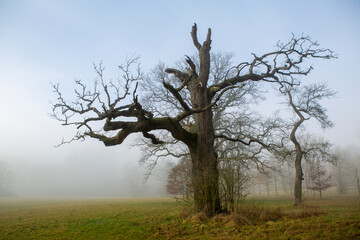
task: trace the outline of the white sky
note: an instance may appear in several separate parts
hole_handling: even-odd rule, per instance
[[[115,68],[129,55],[139,54],[145,70],[149,70],[161,60],[170,66],[185,55],[190,55],[195,51],[190,36],[191,26],[197,22],[200,42],[204,39],[208,27],[212,28],[212,51],[234,52],[236,61],[249,61],[251,52],[261,54],[272,50],[278,40],[287,41],[294,34],[307,34],[320,42],[321,46],[335,51],[340,59],[316,62],[314,71],[305,81],[327,81],[332,89],[338,92],[338,98],[323,102],[328,107],[330,119],[334,121],[335,127],[323,134],[332,142],[341,146],[353,145],[360,148],[360,78],[358,73],[360,49],[360,0],[288,1],[189,1],[80,1],[0,0],[0,160],[9,162],[13,169],[13,184],[16,191],[23,195],[46,195],[57,191],[56,186],[60,189],[69,186],[62,193],[75,195],[79,189],[89,188],[81,194],[91,194],[89,184],[111,196],[116,188],[120,195],[128,191],[124,182],[130,168],[139,172],[136,162],[140,155],[136,148],[128,150],[127,145],[108,148],[94,140],[53,148],[62,138],[71,136],[74,130],[62,127],[47,115],[51,111],[50,100],[54,98],[50,83],[60,82],[66,91],[70,91],[75,77],[91,83],[94,79],[92,64],[102,60],[109,71],[109,77],[116,76]],[[123,182],[111,187],[111,182]]]

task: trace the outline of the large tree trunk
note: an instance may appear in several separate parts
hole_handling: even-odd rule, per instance
[[[197,140],[196,147],[191,151],[192,163],[193,167],[192,172],[192,181],[194,189],[194,197],[196,210],[205,212],[206,216],[212,216],[220,211],[219,182],[219,178],[217,156],[214,147],[214,132],[212,111],[208,110],[194,115],[195,124],[194,129],[197,136]],[[193,91],[193,96],[197,101],[195,103],[201,105],[196,107],[202,108],[208,105],[210,101],[208,98],[207,89],[199,86],[194,86]]]
[[[190,149],[193,167],[192,172],[192,181],[194,189],[194,193],[195,207],[197,211],[203,211],[208,216],[212,216],[220,211],[219,182],[218,166],[216,153],[214,149],[214,144],[215,134],[213,124],[213,119],[212,110],[209,109],[193,115],[195,123],[193,131],[197,136],[197,141],[192,149]],[[196,73],[194,64],[190,64],[192,68],[193,72],[191,76],[191,80],[188,85],[190,92],[192,105],[193,109],[206,109],[211,103],[212,98],[207,87],[209,78],[210,68],[211,31],[209,28],[206,40],[202,45],[198,42],[196,32],[196,23],[192,29],[191,34],[195,45],[199,52],[200,67],[198,77]]]
[[[212,145],[207,145],[199,139],[199,146],[196,152],[191,153],[192,159],[192,181],[194,192],[194,196],[195,210],[198,212],[204,212],[208,216],[212,216],[220,211],[219,183],[219,176],[217,166],[217,159]]]

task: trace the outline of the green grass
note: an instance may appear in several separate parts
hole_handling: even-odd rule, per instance
[[[200,214],[192,215],[188,208],[172,199],[0,199],[0,239],[122,239],[277,239],[360,239],[360,202],[358,198],[333,198],[324,200],[312,199],[307,199],[302,207],[294,207],[290,199],[264,199],[248,200],[240,206],[239,212],[228,215],[220,215],[210,219]]]

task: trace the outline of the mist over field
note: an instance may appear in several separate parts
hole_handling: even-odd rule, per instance
[[[166,193],[166,176],[168,169],[166,169],[166,162],[160,163],[152,172],[153,174],[147,179],[148,170],[146,165],[140,166],[139,161],[141,155],[136,147],[130,147],[128,142],[123,146],[107,148],[97,141],[77,142],[56,147],[54,146],[61,142],[61,138],[54,136],[53,141],[37,142],[32,143],[32,148],[25,147],[20,151],[16,151],[18,144],[3,144],[14,150],[3,153],[0,165],[1,181],[6,192],[0,195],[26,197],[147,197],[164,196]],[[40,132],[46,140],[47,132]],[[62,136],[60,131],[57,136]]]
[[[87,159],[86,163],[81,159],[75,157],[71,160],[76,162],[69,167],[67,162],[63,163],[50,164],[19,162],[13,168],[17,170],[12,173],[13,180],[11,183],[12,189],[15,194],[19,196],[57,196],[61,197],[65,196],[74,197],[133,197],[164,196],[165,192],[164,179],[159,178],[164,176],[154,174],[149,180],[145,181],[145,171],[137,165],[137,161],[122,161],[118,159],[107,159],[105,165],[100,158],[93,158]]]
[[[99,1],[77,0],[0,0],[0,239],[22,240],[27,239],[47,240],[56,239],[215,239],[360,239],[360,81],[359,77],[360,35],[360,0],[305,0],[301,1],[273,0],[240,1],[236,0],[128,1],[109,0]]]
[[[114,148],[108,151],[102,151],[103,146],[98,147],[96,144],[91,148],[84,143],[78,144],[75,143],[77,150],[70,150],[70,152],[65,158],[41,159],[42,158],[31,159],[24,157],[18,157],[9,164],[6,165],[9,170],[8,189],[13,196],[30,197],[37,197],[41,196],[48,197],[147,197],[164,196],[166,193],[166,174],[167,170],[163,171],[164,166],[159,165],[148,179],[146,177],[147,170],[145,166],[139,166],[138,160],[140,155],[134,149],[128,148],[126,156],[119,150]]]
[[[93,63],[103,62],[106,67],[106,78],[118,78],[117,66],[128,56],[139,53],[144,72],[148,72],[160,61],[164,61],[167,66],[173,66],[186,55],[191,55],[195,50],[189,34],[192,24],[197,21],[199,29],[199,38],[203,39],[208,27],[212,27],[213,45],[212,51],[234,52],[234,63],[247,60],[255,53],[270,51],[278,40],[286,41],[294,34],[308,34],[323,46],[334,50],[339,59],[322,62],[314,62],[314,70],[306,79],[307,83],[313,80],[329,83],[329,87],[338,93],[336,98],[324,101],[330,118],[336,125],[325,132],[317,125],[310,122],[307,127],[309,131],[327,139],[336,146],[357,151],[360,147],[360,125],[358,65],[360,30],[359,1],[306,1],[300,4],[286,4],[282,1],[270,5],[264,0],[261,4],[232,1],[228,4],[206,3],[206,7],[192,1],[171,2],[169,6],[151,2],[131,3],[112,1],[102,4],[83,1],[23,1],[0,1],[0,104],[1,113],[0,126],[0,175],[2,189],[6,189],[6,195],[15,196],[130,197],[165,196],[168,170],[167,161],[159,161],[148,180],[144,182],[146,166],[139,166],[140,148],[132,147],[135,137],[121,145],[108,148],[98,141],[89,139],[83,142],[75,142],[54,148],[63,139],[71,139],[77,129],[64,127],[50,116],[51,104],[56,98],[50,83],[59,84],[67,95],[73,94],[74,78],[83,80],[90,85],[95,81]],[[255,107],[267,115],[272,113],[271,107],[281,101],[270,96],[265,102]],[[353,156],[352,160],[358,165],[360,160]]]

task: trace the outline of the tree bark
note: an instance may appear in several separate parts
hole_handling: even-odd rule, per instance
[[[220,211],[219,182],[219,178],[217,158],[214,148],[214,139],[211,121],[211,112],[206,113],[201,113],[196,122],[197,132],[198,137],[196,147],[195,149],[190,150],[192,161],[192,181],[194,192],[195,207],[197,212],[203,211],[208,216],[212,216]]]
[[[195,210],[198,212],[204,212],[208,216],[212,216],[220,211],[219,183],[219,175],[217,167],[217,160],[215,154],[211,154],[213,150],[212,146],[208,147],[204,147],[207,149],[202,148],[195,152],[191,152],[192,161],[193,165],[192,170],[192,181],[194,192],[194,198]],[[210,153],[208,154],[204,154],[205,152]]]

